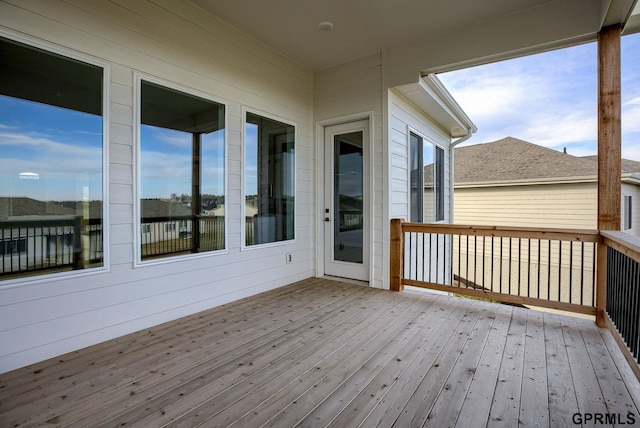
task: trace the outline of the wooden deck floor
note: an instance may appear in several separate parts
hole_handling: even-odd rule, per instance
[[[319,279],[312,279],[27,367],[0,376],[0,426],[199,426],[335,426],[462,427],[535,425],[540,426],[575,426],[574,414],[614,414],[640,424],[639,386],[607,330],[599,330],[592,321],[460,298],[409,291],[395,293]]]

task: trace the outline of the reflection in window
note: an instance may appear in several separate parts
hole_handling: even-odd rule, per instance
[[[141,258],[145,259],[225,249],[224,135],[225,129],[223,105],[148,82],[142,81],[141,86],[140,167],[140,202]]]
[[[427,141],[415,134],[411,133],[409,142],[410,158],[410,221],[420,223],[430,223],[444,220],[444,150],[434,144]]]
[[[0,279],[103,266],[103,125],[102,108],[103,72],[102,68],[6,39],[0,38]]]
[[[247,112],[245,130],[245,211],[246,220],[245,233],[245,242],[247,246],[266,243],[290,240],[294,238],[294,179],[295,163],[294,146],[295,130],[293,126]]]

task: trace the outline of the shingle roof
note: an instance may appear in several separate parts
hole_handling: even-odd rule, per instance
[[[640,162],[622,158],[622,172],[637,174],[640,173]],[[592,156],[586,156],[582,158],[587,159],[597,162],[598,156],[594,155]]]
[[[455,150],[455,184],[473,183],[552,179],[574,177],[597,176],[597,163],[592,160],[573,156],[511,137],[507,137],[493,142],[457,148]]]
[[[179,203],[166,201],[158,199],[141,199],[141,209],[143,217],[167,217],[190,216],[192,213],[190,208]]]

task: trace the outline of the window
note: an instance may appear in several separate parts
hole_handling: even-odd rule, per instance
[[[141,87],[140,131],[140,222],[141,226],[140,247],[141,259],[165,257],[225,249],[225,227],[224,220],[225,188],[224,184],[225,164],[225,105],[142,80]],[[180,233],[170,233],[176,231],[176,224],[180,225]]]
[[[20,253],[26,253],[26,239],[21,239],[15,240],[4,240],[0,246],[0,255],[5,255]]]
[[[103,68],[94,65],[0,37],[0,155],[0,279],[103,266],[103,126]]]
[[[247,246],[294,239],[294,229],[295,161],[294,146],[295,130],[293,126],[247,112],[245,128],[245,153],[244,176],[246,225],[245,230],[245,242]]]
[[[623,195],[623,208],[622,206],[623,213],[623,230],[628,230],[632,228],[632,196],[628,195]]]
[[[445,207],[444,200],[444,150],[411,132],[409,141],[410,159],[410,221],[420,223],[430,223],[444,220]]]

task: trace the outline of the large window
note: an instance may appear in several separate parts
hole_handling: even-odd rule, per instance
[[[103,266],[103,68],[0,37],[0,280],[36,274],[42,274]]]
[[[248,246],[294,239],[294,229],[295,161],[294,146],[295,130],[293,126],[247,112],[245,134],[245,170],[244,174],[246,223],[245,228],[245,242]]]
[[[140,138],[140,253],[142,259],[165,257],[225,249],[225,188],[224,184],[225,164],[225,105],[142,80],[141,85]]]
[[[410,222],[430,223],[444,220],[444,150],[436,145],[429,142],[416,134],[410,133]]]

